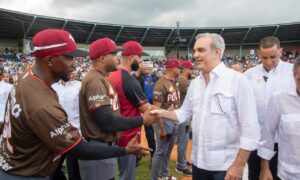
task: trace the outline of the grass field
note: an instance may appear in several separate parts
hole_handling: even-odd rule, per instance
[[[136,180],[145,180],[150,179],[150,168],[149,170],[150,162],[150,156],[146,156],[148,157],[145,157],[141,160],[137,169]],[[173,176],[177,177],[178,180],[183,178],[183,176],[175,171],[176,163],[175,161],[170,161],[169,164],[169,173]]]

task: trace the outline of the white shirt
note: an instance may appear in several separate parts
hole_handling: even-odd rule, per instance
[[[6,104],[9,94],[13,86],[14,85],[1,81],[0,82],[0,122],[3,122],[4,120]]]
[[[196,79],[192,80],[183,104],[179,110],[174,110],[180,123],[192,119],[193,136],[192,155],[193,164],[202,169],[216,171],[226,171],[236,158],[239,150],[243,149],[251,151],[255,150],[259,146],[260,130],[258,122],[253,89],[248,79],[242,74],[226,67],[222,62],[210,72],[210,81],[206,87],[205,82],[202,72]]]
[[[79,92],[81,88],[81,82],[76,80],[72,81],[67,81],[64,86],[60,81],[52,85],[52,87],[57,93],[59,98],[59,102],[63,108],[66,112],[67,113],[69,122],[75,127],[79,129],[80,129],[79,114]]]
[[[278,175],[281,179],[290,180],[300,179],[300,98],[296,91],[295,87],[282,92],[278,92],[272,95],[268,104],[268,109],[266,113],[266,117],[265,122],[263,127],[262,125],[262,140],[266,141],[262,147],[258,148],[258,155],[264,159],[270,160],[276,152],[274,152],[275,134],[278,134]]]
[[[293,72],[293,65],[289,63],[284,62],[280,60],[277,66],[270,71],[268,72],[265,70],[262,64],[256,66],[246,71],[245,74],[250,80],[253,86],[255,94],[257,109],[258,115],[258,119],[261,126],[262,126],[265,119],[264,115],[265,115],[266,110],[267,106],[266,106],[269,99],[271,95],[277,91],[285,90],[289,88],[294,83]],[[264,75],[267,79],[265,82],[264,77]]]

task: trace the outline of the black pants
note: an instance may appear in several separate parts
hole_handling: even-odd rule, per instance
[[[81,180],[79,171],[78,160],[75,158],[69,155],[63,155],[60,160],[59,164],[57,168],[53,174],[50,178],[52,180],[67,180],[67,179],[63,171],[62,170],[62,166],[64,162],[65,158],[67,162],[67,168],[69,180]]]
[[[224,180],[224,179],[226,175],[226,171],[210,171],[198,168],[193,164],[192,167],[192,176],[193,180]]]
[[[148,126],[144,126],[146,135],[146,137],[148,144],[149,148],[150,148],[154,151],[150,152],[151,158],[151,160],[153,156],[156,148],[156,144],[154,136],[154,130],[152,126],[152,125]]]
[[[259,180],[259,178],[261,167],[261,158],[257,155],[257,151],[252,151],[254,152],[251,152],[248,162],[248,169],[249,173],[248,176],[249,180]],[[273,157],[270,162],[270,169],[272,173],[273,179],[276,180],[280,180],[279,176],[278,178],[277,175],[277,171],[278,157],[278,153],[276,153]],[[274,150],[278,152],[278,145],[276,142],[274,149]]]
[[[52,180],[67,180],[67,179],[63,171],[62,170],[62,166],[64,161],[66,157],[65,153],[60,159],[60,161],[58,165],[58,166],[55,171],[50,178]]]
[[[78,163],[78,159],[77,159],[74,157],[70,155],[67,155],[66,159],[67,163],[67,167],[69,180],[81,180],[80,175]]]

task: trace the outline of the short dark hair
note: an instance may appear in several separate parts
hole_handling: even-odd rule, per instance
[[[274,46],[275,44],[279,49],[280,47],[280,42],[278,38],[274,36],[267,36],[269,37],[264,37],[264,38],[260,40],[258,48],[260,49],[263,48],[270,48]]]
[[[294,64],[293,65],[293,72],[295,76],[296,72],[300,65],[300,56],[298,56],[295,60]]]
[[[232,61],[230,64],[230,66],[238,64],[239,65],[242,67],[243,67],[243,63],[242,63],[238,61]]]

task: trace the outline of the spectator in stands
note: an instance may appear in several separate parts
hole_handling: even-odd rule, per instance
[[[231,62],[230,68],[231,68],[241,73],[245,72],[244,71],[243,66],[243,64],[239,62],[233,62],[232,64]]]
[[[161,70],[163,69],[158,69],[157,72],[157,76],[158,78],[162,78],[164,75],[163,71]]]
[[[10,83],[10,78],[9,73],[5,72],[2,73],[2,77],[1,81],[6,83]]]

